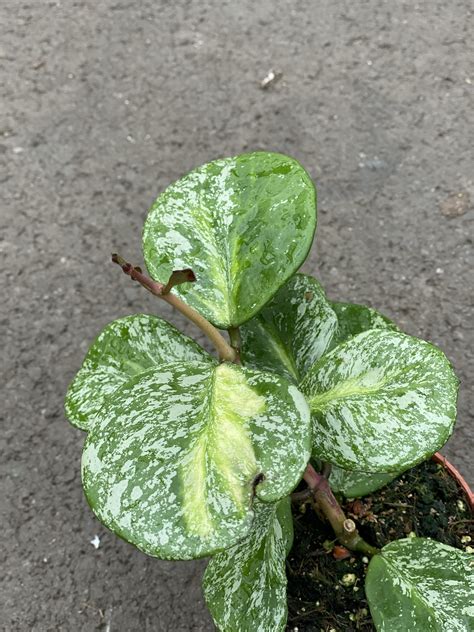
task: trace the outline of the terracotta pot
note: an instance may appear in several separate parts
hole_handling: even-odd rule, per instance
[[[471,512],[474,511],[474,495],[466,481],[455,467],[443,456],[437,452],[432,456],[432,460],[442,465],[453,479],[457,482],[464,492],[468,505],[470,508]]]

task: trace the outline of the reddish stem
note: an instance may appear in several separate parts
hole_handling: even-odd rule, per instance
[[[365,542],[358,532],[354,521],[347,518],[332,491],[327,478],[315,470],[311,464],[308,464],[304,474],[304,479],[311,490],[316,505],[328,520],[340,542],[350,549],[372,555],[377,553],[378,549]]]
[[[174,307],[203,331],[208,337],[214,345],[221,361],[235,362],[237,357],[235,350],[229,345],[218,330],[208,321],[195,310],[182,301],[179,297],[169,292],[169,283],[165,285],[155,281],[144,274],[140,268],[133,266],[117,254],[112,254],[112,261],[120,266],[125,274],[137,281],[150,292]],[[183,278],[186,273],[189,275],[189,271],[177,271]],[[187,280],[192,280],[189,276]]]

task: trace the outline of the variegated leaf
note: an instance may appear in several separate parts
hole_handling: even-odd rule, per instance
[[[274,371],[296,382],[300,380],[316,360],[320,358],[329,346],[338,326],[337,316],[328,301],[320,284],[312,277],[296,273],[260,313],[241,327],[242,343],[242,358],[245,364],[264,370]]]
[[[369,603],[371,614],[378,632],[468,632],[474,630],[474,557],[462,551],[426,538],[415,538],[395,541],[384,547],[381,552],[371,559],[366,577],[365,590]]]
[[[455,420],[458,381],[449,362],[443,353],[431,344],[398,332],[374,329],[364,332],[348,340],[323,356],[310,370],[301,384],[301,389],[306,395],[312,412],[314,441],[313,456],[347,469],[371,472],[400,472],[422,461],[443,446],[451,433]]]
[[[399,474],[395,473],[370,473],[345,470],[336,466],[333,466],[330,473],[329,482],[333,492],[342,494],[347,498],[358,498],[369,494],[380,489],[392,481]]]
[[[371,308],[354,304],[330,302],[326,297],[323,289],[315,278],[303,274],[296,274],[277,293],[264,309],[256,316],[241,327],[242,343],[241,355],[244,363],[252,367],[276,372],[298,383],[314,363],[328,350],[347,339],[365,330],[379,328],[398,329],[391,321]]]
[[[67,417],[73,425],[87,431],[96,417],[99,410],[108,396],[134,376],[164,362],[197,360],[210,363],[214,361],[209,354],[196,343],[167,322],[154,316],[143,314],[137,314],[115,320],[106,326],[95,340],[86,355],[81,368],[70,385],[66,396],[65,407]]]
[[[87,437],[83,457],[83,484],[89,503],[100,520],[109,528],[150,555],[172,559],[187,559],[208,555],[234,544],[248,533],[252,523],[254,493],[263,501],[276,501],[288,494],[299,483],[309,458],[311,441],[309,409],[302,394],[282,378],[230,364],[213,365],[191,362],[163,365],[134,377],[107,399]]]
[[[331,302],[331,307],[335,311],[338,322],[338,326],[329,348],[331,348],[358,334],[371,329],[387,329],[399,332],[399,328],[388,318],[374,309],[367,306],[356,304],[340,302]]]
[[[219,160],[201,166],[167,188],[151,208],[144,227],[143,241],[145,262],[151,275],[160,282],[166,282],[173,269],[191,267],[197,277],[196,283],[179,285],[175,291],[184,300],[217,326],[223,329],[239,325],[256,314],[304,261],[311,246],[316,225],[316,201],[314,187],[308,175],[298,162],[284,155],[266,152],[257,152]]]
[[[255,518],[249,535],[229,549],[218,554],[211,559],[205,573],[203,583],[204,595],[209,609],[218,629],[224,632],[276,632],[285,630],[287,615],[286,587],[287,583],[285,560],[292,542],[293,530],[290,499],[286,498],[278,503],[255,503]]]

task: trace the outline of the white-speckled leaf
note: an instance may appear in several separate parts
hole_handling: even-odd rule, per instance
[[[95,340],[86,355],[81,368],[70,385],[65,400],[66,415],[73,425],[84,430],[88,430],[107,397],[132,377],[164,362],[183,361],[191,361],[214,362],[211,356],[195,342],[167,322],[157,317],[144,314],[137,314],[115,320],[106,326]]]
[[[233,545],[247,534],[252,524],[254,495],[267,502],[281,499],[297,486],[309,459],[311,440],[309,409],[302,394],[282,378],[230,364],[211,365],[195,362],[163,365],[134,377],[107,399],[87,437],[83,455],[83,484],[89,503],[100,520],[109,528],[150,555],[170,559],[187,559],[208,555]]]
[[[263,370],[274,371],[298,383],[302,380],[309,369],[324,353],[349,338],[365,330],[379,328],[397,330],[396,326],[387,318],[372,308],[355,304],[330,302],[326,297],[323,289],[317,280],[310,276],[296,273],[276,294],[260,313],[241,327],[242,343],[241,357],[246,365]]]
[[[345,470],[336,466],[332,466],[329,481],[331,488],[333,492],[342,494],[347,498],[358,498],[374,492],[383,487],[393,480],[399,474],[389,473],[371,473]]]
[[[274,371],[296,382],[300,381],[307,371],[326,351],[335,335],[338,324],[337,316],[326,297],[321,285],[312,277],[297,273],[278,292],[267,306],[256,316],[241,327],[242,345],[241,357],[245,364],[263,370]]]
[[[308,175],[298,162],[284,155],[266,152],[256,152],[218,160],[201,166],[167,188],[150,209],[143,233],[144,256],[150,274],[159,282],[166,282],[174,269],[191,267],[197,278],[196,282],[179,286],[174,290],[184,300],[217,326],[223,329],[239,325],[257,313],[303,262],[311,246],[316,225],[316,200],[314,187]]]
[[[378,632],[469,632],[474,630],[474,557],[462,551],[426,538],[402,539],[391,543],[382,549],[381,553],[373,557],[369,565],[365,586],[366,594],[369,602],[371,614]]]
[[[310,370],[301,384],[301,389],[306,395],[312,412],[314,441],[313,456],[347,469],[370,472],[400,472],[420,462],[442,447],[450,435],[455,421],[458,381],[449,362],[443,353],[431,344],[398,332],[377,329],[364,332],[348,340],[323,356]]]
[[[356,304],[332,301],[331,306],[337,317],[338,325],[334,335],[328,348],[331,348],[358,334],[371,329],[387,329],[395,331],[400,331],[394,322],[376,310],[367,306]]]
[[[276,632],[285,630],[287,615],[286,587],[287,583],[285,560],[292,541],[292,518],[289,497],[277,503],[255,503],[255,518],[250,533],[241,541],[229,549],[218,554],[211,559],[205,573],[203,583],[204,595],[209,609],[216,625],[221,632]]]

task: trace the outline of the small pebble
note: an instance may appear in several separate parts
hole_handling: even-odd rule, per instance
[[[369,559],[365,556],[363,558],[362,556],[362,561],[364,564],[368,564],[369,563]]]
[[[470,554],[473,554],[474,552],[474,547],[469,546],[468,545],[465,549],[466,552]]]
[[[461,541],[463,544],[467,544],[471,542],[472,539],[471,536],[467,535],[465,535],[461,537]]]
[[[269,86],[277,81],[282,77],[282,73],[278,71],[275,71],[271,69],[263,79],[260,83],[260,87],[263,89],[267,89]]]
[[[356,581],[356,575],[352,573],[346,573],[342,578],[341,580],[341,584],[346,587],[353,585]]]
[[[100,546],[101,541],[98,535],[96,534],[92,540],[89,542],[95,547],[93,548],[98,549]]]

